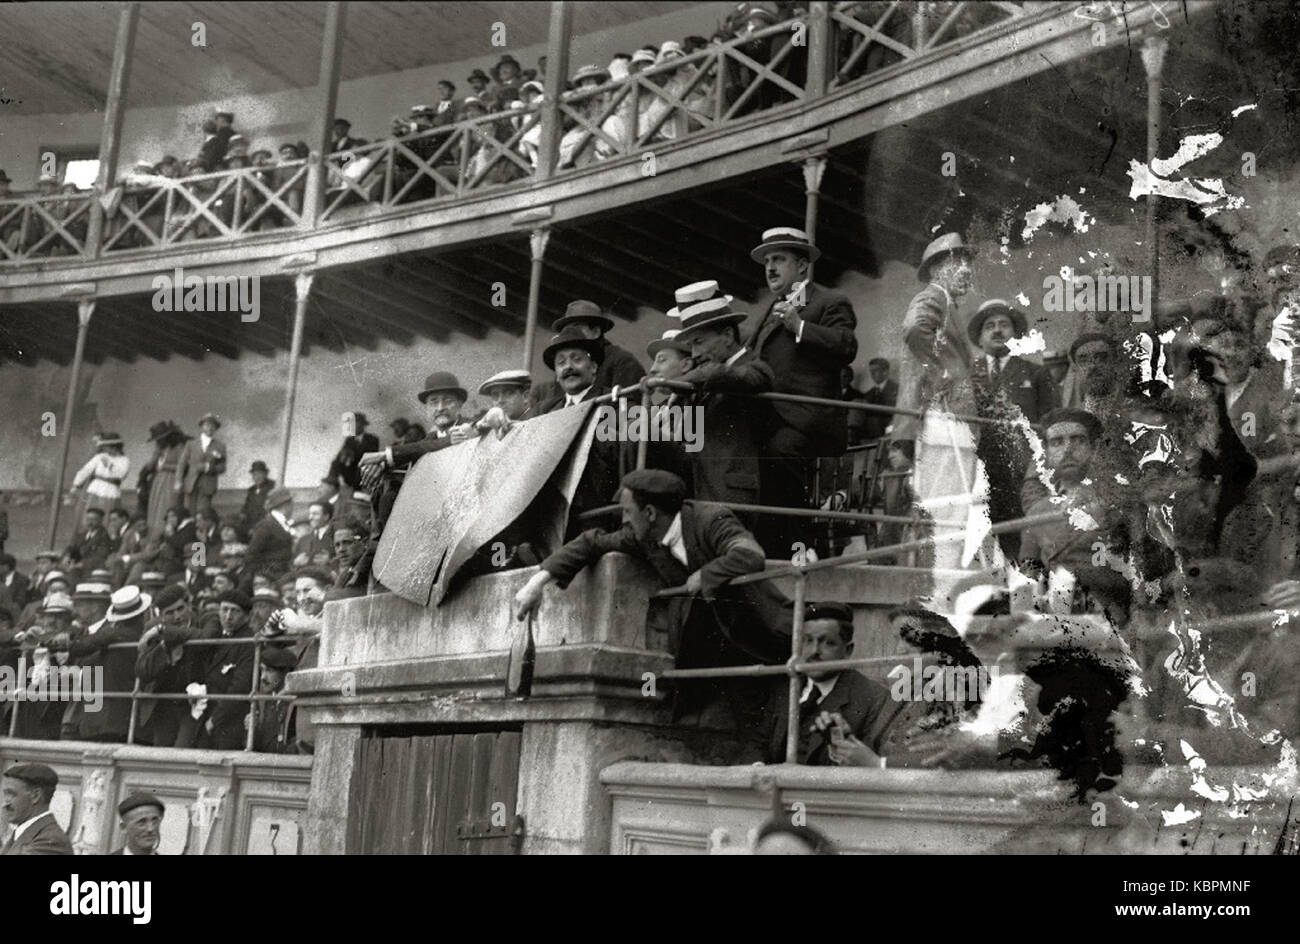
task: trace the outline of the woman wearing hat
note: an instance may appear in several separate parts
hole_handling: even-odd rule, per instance
[[[151,535],[162,534],[164,520],[167,510],[177,504],[177,497],[181,457],[189,437],[173,422],[169,420],[154,424],[151,428],[150,441],[155,443],[155,453],[147,465],[152,471],[147,518]]]
[[[82,490],[79,500],[75,520],[82,520],[86,509],[97,508],[106,513],[120,506],[121,486],[130,470],[130,459],[123,454],[123,441],[117,433],[103,433],[96,437],[96,454],[73,476],[72,493]]]

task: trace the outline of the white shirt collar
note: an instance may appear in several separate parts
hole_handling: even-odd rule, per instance
[[[728,358],[724,365],[725,366],[731,366],[743,356],[747,353],[747,347],[743,346],[732,355],[732,356]]]
[[[46,816],[54,816],[50,810],[47,810],[26,820],[15,828],[13,835],[13,840],[15,843],[37,822],[42,818]]]
[[[1005,370],[1008,362],[1012,355],[1009,353],[1000,357],[994,357],[993,355],[985,354],[986,363],[991,371],[995,360],[999,370]]]
[[[839,672],[827,679],[815,680],[808,678],[799,702],[804,703],[809,699],[814,686],[819,690],[820,694],[819,701],[824,701],[826,697],[833,689],[838,679]]]
[[[583,390],[575,394],[566,393],[566,406],[578,405],[595,384],[592,384]]]
[[[201,432],[199,437],[201,448],[205,451],[208,449],[212,441],[212,437],[205,433]]]
[[[679,511],[674,517],[660,544],[668,548],[671,554],[685,566],[689,566],[683,535],[681,511]]]

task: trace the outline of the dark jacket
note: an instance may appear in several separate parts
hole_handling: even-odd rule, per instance
[[[887,428],[894,418],[891,414],[871,412],[861,412],[855,411],[856,415],[850,416],[849,425],[860,429],[861,441],[870,441],[882,438]],[[892,407],[896,405],[899,393],[899,386],[896,380],[888,379],[882,388],[873,387],[859,394],[858,399],[869,404]]]
[[[602,392],[610,392],[616,385],[622,388],[634,385],[646,376],[646,371],[632,353],[602,338],[604,342],[604,353],[602,362],[598,368],[594,386]],[[536,385],[530,395],[530,400],[540,408],[533,410],[534,416],[551,410],[540,407],[545,404],[552,404],[556,399],[563,401],[563,393],[557,382],[553,379]]]
[[[904,321],[904,345],[899,367],[899,397],[896,406],[903,409],[924,411],[945,404],[951,412],[971,414],[976,410],[970,379],[971,355],[965,333],[957,322],[956,309],[941,286],[930,282],[910,302]],[[898,414],[890,437],[894,440],[916,440],[921,428],[921,418]]]
[[[207,450],[203,450],[200,438],[196,436],[186,442],[179,458],[179,463],[176,475],[183,483],[183,494],[187,496],[192,495],[214,496],[217,491],[218,477],[226,471],[227,453],[226,443],[214,436],[209,443]]]
[[[246,643],[230,643],[200,647],[207,655],[203,681],[209,694],[248,694],[252,691],[253,677],[254,646]],[[210,703],[200,725],[211,719],[213,728],[205,746],[213,749],[230,750],[242,748],[245,744],[247,735],[243,720],[249,711],[249,702],[232,700]],[[246,624],[231,638],[250,638],[254,635],[250,626]]]
[[[976,354],[972,374],[972,381],[981,415],[1015,415],[1006,407],[1017,406],[1031,424],[1036,424],[1048,413],[1059,405],[1059,394],[1046,369],[1018,356],[1010,356],[995,382],[990,377],[988,358],[981,352]]]
[[[801,727],[798,744],[798,763],[808,765],[831,765],[828,755],[829,733],[816,730],[812,720],[812,712],[838,712],[849,726],[853,734],[877,754],[882,754],[890,723],[908,703],[894,701],[887,688],[856,671],[846,670],[839,673],[834,687],[814,708],[810,706],[801,713]],[[788,690],[781,685],[774,698],[769,715],[773,719],[768,744],[768,763],[783,763],[785,759]]]
[[[840,399],[842,368],[852,363],[857,353],[856,317],[848,297],[810,281],[805,288],[805,303],[798,311],[804,322],[801,339],[796,341],[795,334],[786,328],[773,309],[778,299],[772,299],[745,346],[771,368],[775,377],[775,392],[834,399]],[[772,408],[779,424],[800,432],[807,438],[811,456],[837,456],[843,453],[848,442],[845,410],[794,403],[774,403]]]
[[[679,598],[673,599],[670,646],[682,668],[700,664],[694,655],[701,655],[681,633],[688,620],[705,618],[745,657],[767,663],[781,662],[789,656],[790,613],[787,599],[766,580],[729,590],[724,585],[740,575],[762,571],[765,565],[762,548],[731,511],[714,504],[687,501],[682,507],[682,534],[688,562],[684,566],[662,545],[640,543],[628,527],[612,532],[586,531],[545,559],[540,567],[552,575],[562,589],[583,569],[607,553],[619,551],[647,562],[659,575],[665,586],[680,586],[692,572],[700,571],[702,583],[701,599]]]
[[[100,526],[81,533],[77,537],[73,545],[79,553],[82,563],[83,571],[87,572],[91,570],[103,567],[108,556],[113,550],[113,540],[104,527]]]
[[[616,499],[620,478],[620,444],[616,441],[603,441],[597,438],[591,442],[586,465],[571,502],[567,536],[572,537],[590,523],[579,521],[578,516],[585,512],[613,503]],[[558,395],[542,404],[536,412],[541,415],[565,408],[565,395],[560,389]],[[582,398],[580,403],[586,403],[610,392],[597,381]]]
[[[451,447],[453,443],[449,435],[441,435],[435,431],[428,434],[425,438],[412,443],[399,443],[391,446],[394,468],[400,468],[416,461],[428,453]]]
[[[269,478],[260,485],[253,485],[248,487],[241,514],[241,523],[246,536],[250,534],[254,526],[266,516],[265,502],[267,494],[275,487],[275,482]]]
[[[74,855],[73,848],[67,835],[59,826],[52,813],[47,812],[15,842],[5,847],[1,855]]]
[[[144,627],[144,616],[113,623],[105,621],[95,634],[83,636],[69,642],[68,655],[82,666],[101,666],[103,670],[103,692],[129,692],[134,688],[136,652],[128,648],[116,649],[107,648],[111,643],[138,642]],[[82,711],[79,716],[79,735],[86,739],[106,739],[126,741],[132,704],[129,699],[105,698],[99,712]]]
[[[269,514],[254,526],[248,544],[246,562],[253,572],[273,579],[277,578],[290,569],[293,553],[293,539],[274,517]]]
[[[771,403],[745,395],[770,391],[775,383],[772,369],[751,352],[746,352],[731,365],[705,364],[690,371],[679,379],[696,384],[692,405],[703,406],[704,414],[701,451],[687,454],[691,465],[695,499],[701,501],[759,502],[759,458],[763,453],[764,433],[771,425]]]

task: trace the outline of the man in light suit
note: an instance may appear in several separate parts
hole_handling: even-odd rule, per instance
[[[972,380],[980,416],[1011,423],[1022,416],[1034,425],[1058,406],[1057,389],[1046,369],[1009,352],[1008,340],[1023,336],[1027,329],[1027,320],[1024,314],[1004,299],[990,299],[980,306],[968,324],[968,337],[981,353],[974,358]],[[1020,493],[1030,456],[1028,443],[1021,429],[1010,425],[988,425],[981,430],[977,454],[984,463],[990,486],[989,515],[994,524],[1023,516]],[[1014,560],[1019,555],[1020,533],[1000,534],[999,541],[1005,553]]]
[[[160,839],[160,827],[165,811],[162,801],[150,793],[136,792],[124,799],[118,806],[121,828],[125,835],[125,844],[109,854],[134,856],[158,855],[157,849]]]
[[[225,443],[216,437],[216,431],[221,427],[221,421],[214,413],[207,413],[199,421],[200,437],[187,441],[180,456],[176,478],[177,505],[185,505],[193,512],[212,512],[212,500],[218,490],[218,477],[226,471],[227,450]]]
[[[45,764],[30,763],[14,765],[3,772],[3,811],[9,824],[13,827],[13,833],[0,842],[0,855],[73,855],[73,849],[67,834],[59,826],[49,808],[58,782],[57,773]]]

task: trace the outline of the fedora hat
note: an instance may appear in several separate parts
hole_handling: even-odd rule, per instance
[[[668,317],[680,320],[687,314],[696,314],[702,310],[719,310],[733,300],[733,296],[720,295],[719,285],[714,279],[688,284],[675,290],[674,297],[676,305],[665,313]]]
[[[582,335],[575,326],[569,325],[553,337],[551,341],[543,351],[543,361],[549,369],[554,370],[554,363],[556,355],[560,350],[570,348],[584,350],[589,354],[598,366],[602,363],[604,356],[604,342],[600,339],[590,339]]]
[[[481,80],[486,83],[486,82],[490,81],[489,77],[481,68],[476,68],[467,76],[467,81],[473,81],[477,79]]]
[[[158,440],[174,430],[177,427],[170,421],[160,421],[151,425],[149,431],[149,436],[147,441],[152,442]]]
[[[653,360],[661,350],[672,349],[689,356],[691,352],[688,346],[677,339],[681,332],[680,329],[671,329],[664,332],[660,338],[651,341],[646,348],[648,356]]]
[[[1022,337],[1026,332],[1028,327],[1026,316],[1009,302],[1004,299],[997,298],[988,300],[980,305],[968,323],[968,336],[974,346],[979,347],[979,339],[983,324],[993,313],[1002,312],[1010,316],[1013,323],[1016,337]]]
[[[95,440],[97,448],[110,445],[124,446],[124,442],[120,435],[114,432],[100,433]]]
[[[945,233],[927,245],[922,255],[921,261],[918,267],[918,280],[928,284],[931,265],[949,255],[963,254],[969,259],[976,254],[974,249],[965,245],[959,233]]]
[[[747,319],[745,314],[732,311],[730,307],[732,296],[719,294],[717,281],[706,281],[686,286],[679,291],[696,300],[673,309],[669,314],[681,320],[681,330],[677,340],[683,341],[690,332],[705,328],[731,324],[738,325]]]
[[[111,604],[106,619],[109,623],[125,621],[147,612],[152,603],[152,599],[150,595],[141,591],[138,586],[128,585],[116,591],[111,594]]]
[[[557,335],[571,325],[581,323],[598,324],[605,333],[615,328],[615,322],[606,315],[599,305],[588,300],[580,299],[569,303],[566,308],[565,314],[552,324],[552,329]]]
[[[528,371],[520,369],[508,369],[495,374],[482,383],[478,389],[479,395],[486,395],[491,388],[498,386],[514,386],[526,389],[531,386],[531,377]]]
[[[750,255],[755,262],[763,265],[767,253],[780,249],[789,249],[806,255],[810,263],[815,261],[822,255],[805,231],[789,227],[776,227],[765,230],[762,235],[760,244],[752,249]]]
[[[591,78],[599,78],[600,84],[604,84],[610,77],[608,70],[602,67],[592,64],[587,64],[579,68],[574,74],[570,80],[572,84],[576,85],[583,80]]]
[[[254,460],[250,466],[249,472],[261,471],[269,474],[269,470],[265,462],[261,460]]]
[[[467,392],[460,384],[453,373],[442,371],[435,371],[426,377],[424,388],[418,395],[419,402],[424,403],[432,394],[450,392],[459,398],[463,404],[468,398]]]

